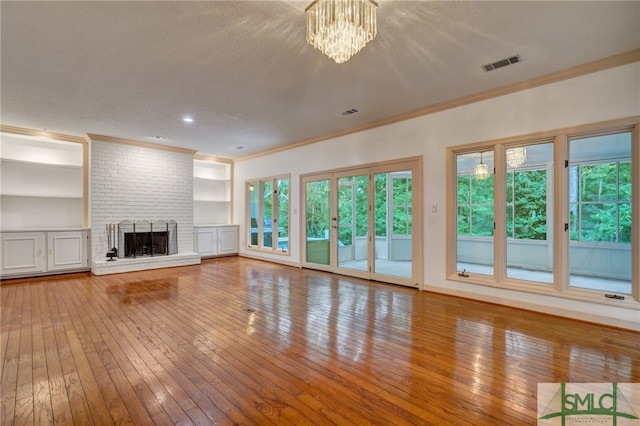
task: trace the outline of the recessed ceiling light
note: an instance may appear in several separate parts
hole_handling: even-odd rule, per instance
[[[159,140],[163,139],[163,137],[158,135],[154,135],[150,137],[155,140]]]
[[[182,120],[187,123],[191,123],[195,120],[191,117],[187,117],[189,116],[185,117]]]

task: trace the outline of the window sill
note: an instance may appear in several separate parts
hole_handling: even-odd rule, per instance
[[[553,284],[543,283],[538,283],[514,280],[506,280],[502,282],[496,282],[492,276],[472,275],[468,277],[460,277],[457,272],[447,276],[447,280],[469,284],[485,286],[520,292],[530,293],[573,300],[623,308],[630,309],[640,310],[640,302],[634,299],[633,295],[627,294],[623,294],[625,300],[611,299],[605,297],[605,292],[594,290],[570,288],[565,291],[560,291],[555,288]]]

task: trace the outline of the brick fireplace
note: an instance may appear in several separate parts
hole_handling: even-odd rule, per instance
[[[90,207],[92,239],[92,272],[97,275],[200,263],[200,256],[193,252],[193,151],[169,148],[104,137],[91,134],[91,178]],[[177,233],[175,252],[160,256],[135,256],[125,257],[120,253],[117,261],[107,262],[106,254],[108,249],[107,225],[121,222],[134,223],[159,224],[158,219],[171,219],[182,232]],[[144,245],[151,235],[136,237]],[[158,246],[161,237],[156,237],[156,241],[145,244]],[[137,229],[142,236],[142,227]]]

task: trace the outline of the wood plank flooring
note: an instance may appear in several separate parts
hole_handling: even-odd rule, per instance
[[[320,425],[536,425],[538,382],[640,382],[640,334],[636,333],[400,287],[235,257],[205,261],[202,265],[105,276],[82,274],[3,282],[0,288],[2,305],[0,350],[1,424],[106,424],[167,425],[173,424]]]

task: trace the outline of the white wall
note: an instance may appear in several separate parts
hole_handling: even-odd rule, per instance
[[[193,156],[190,154],[116,143],[91,140],[91,173],[90,182],[92,245],[93,259],[104,260],[107,249],[107,240],[105,228],[106,223],[117,223],[124,220],[175,220],[178,225],[178,253],[193,253]]]
[[[640,311],[578,301],[448,281],[445,276],[446,219],[445,215],[446,187],[446,147],[580,125],[640,115],[640,62],[623,66],[503,96],[366,131],[249,160],[237,162],[235,166],[234,222],[240,224],[241,254],[246,253],[244,224],[245,198],[243,192],[245,180],[290,173],[292,210],[290,258],[273,255],[260,255],[265,258],[296,263],[300,263],[300,174],[419,155],[423,156],[424,202],[424,288],[445,292],[451,292],[490,301],[589,320],[597,320],[615,325],[640,327]],[[438,214],[431,214],[431,204],[439,204]]]

